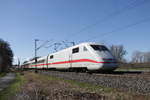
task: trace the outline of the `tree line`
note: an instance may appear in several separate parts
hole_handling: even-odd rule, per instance
[[[109,49],[110,49],[110,51],[114,57],[115,57],[118,62],[123,63],[127,63],[127,59],[126,61],[125,56],[127,53],[127,52],[124,47],[123,45],[111,45]],[[148,52],[134,51],[132,54],[130,63],[150,63],[150,51]]]
[[[150,62],[150,52],[147,52],[135,51],[132,56],[132,62],[135,63],[146,63]]]
[[[8,71],[9,67],[13,66],[12,65],[13,59],[13,51],[12,51],[10,46],[8,42],[1,39],[0,40],[0,72],[4,72]]]

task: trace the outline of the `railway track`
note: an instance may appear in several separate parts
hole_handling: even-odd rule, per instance
[[[107,76],[120,77],[137,77],[141,78],[139,77],[144,78],[150,78],[150,72],[143,72],[137,71],[139,72],[135,71],[130,72],[132,71],[128,72],[129,71],[115,71],[117,72],[109,73],[94,73],[91,75],[103,76]]]
[[[150,95],[150,73],[132,73],[122,72],[108,73],[96,73],[92,74],[84,73],[68,72],[52,71],[39,71],[39,73],[48,75],[65,79],[71,80],[75,80],[80,82],[84,82],[91,83],[97,85],[99,85],[107,87],[114,88],[127,92],[142,94],[146,95]]]

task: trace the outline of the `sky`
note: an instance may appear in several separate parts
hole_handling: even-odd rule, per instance
[[[78,44],[82,42],[94,42],[103,43],[108,46],[112,45],[123,45],[127,52],[126,59],[130,60],[133,52],[137,50],[144,52],[150,51],[150,7],[150,0],[0,0],[0,38],[6,41],[8,41],[14,53],[14,63],[16,63],[18,58],[23,62],[25,60],[34,56],[34,39],[40,39],[37,43],[38,47],[46,41],[50,41],[44,46],[50,45],[56,42],[60,42],[65,41],[74,42]],[[37,52],[37,56],[44,56],[52,52],[54,52],[53,47],[48,48],[42,47]]]

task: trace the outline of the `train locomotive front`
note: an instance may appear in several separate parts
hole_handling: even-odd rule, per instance
[[[95,44],[90,44],[88,45],[91,52],[93,56],[93,59],[95,59],[95,62],[92,64],[88,66],[87,67],[88,70],[95,71],[112,71],[116,69],[117,67],[118,69],[118,64],[116,59],[115,58],[109,50],[105,45]]]

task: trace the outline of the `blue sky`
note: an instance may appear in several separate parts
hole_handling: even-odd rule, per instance
[[[27,58],[34,56],[34,39],[36,38],[40,40],[48,40],[52,42],[48,44],[56,42],[65,41],[63,40],[73,41],[77,43],[84,42],[100,42],[104,43],[108,46],[113,44],[116,45],[124,45],[124,46],[128,53],[126,57],[128,59],[130,59],[132,53],[136,50],[143,51],[143,52],[150,51],[150,45],[149,47],[150,39],[150,21],[148,18],[150,18],[150,0],[0,0],[0,38],[1,38],[9,42],[12,48],[16,58],[17,57],[21,58],[22,61]],[[42,48],[38,51],[38,55],[46,55],[51,52],[53,52],[53,48]],[[131,27],[126,28],[122,30],[117,29],[128,26],[140,21],[142,22]],[[97,22],[97,24],[86,29],[83,28],[93,24]],[[43,41],[39,41],[38,44],[39,45],[43,43]],[[148,19],[144,22],[141,21],[144,19]],[[111,33],[110,32],[114,30],[119,30]],[[113,12],[115,15],[110,16]],[[114,13],[118,11],[121,13]],[[125,7],[128,10],[124,10]]]

